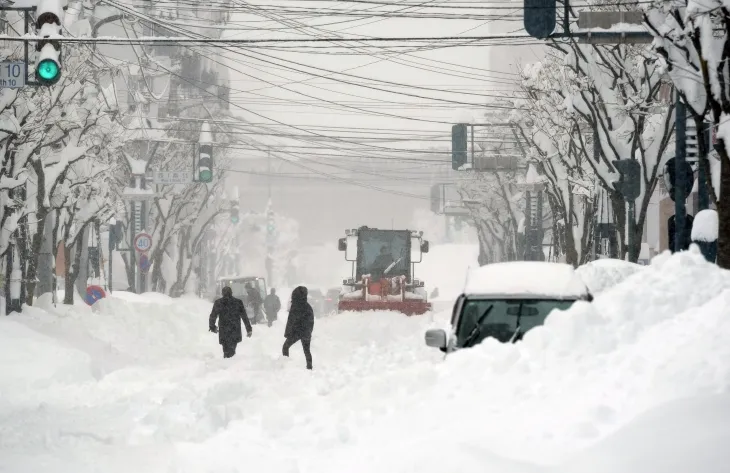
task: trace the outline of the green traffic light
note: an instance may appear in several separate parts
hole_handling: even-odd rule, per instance
[[[39,79],[43,82],[48,84],[52,84],[56,82],[60,77],[60,68],[57,62],[51,59],[43,59],[38,65],[36,72]]]
[[[199,178],[201,182],[211,182],[212,178],[212,171],[210,170],[201,170],[199,174]]]
[[[234,223],[234,224],[239,222],[239,217],[237,216],[231,216],[231,222]]]

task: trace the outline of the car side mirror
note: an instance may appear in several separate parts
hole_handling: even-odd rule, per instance
[[[346,251],[347,247],[346,239],[344,238],[340,238],[338,241],[338,250],[341,251]]]
[[[430,246],[428,241],[423,241],[421,244],[421,252],[424,253],[428,253],[429,251]]]
[[[431,329],[426,332],[425,337],[425,342],[427,346],[442,349],[442,351],[446,349],[447,345],[447,336],[446,332],[442,329]]]

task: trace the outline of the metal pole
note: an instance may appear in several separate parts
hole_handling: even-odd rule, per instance
[[[705,147],[700,147],[699,152],[698,177],[698,210],[705,210],[709,208],[709,198],[708,179],[709,177],[705,171],[707,167],[709,167],[708,157],[711,140],[711,125],[703,120],[702,123],[702,128],[698,130],[698,134],[703,133]]]
[[[28,82],[29,57],[29,45],[28,41],[24,41],[24,51],[25,69],[24,78],[26,85]],[[24,10],[24,32],[26,36],[29,34],[30,12],[29,10]]]
[[[271,150],[272,149],[268,148],[268,153],[267,162],[268,170],[267,174],[268,178],[268,200],[271,201],[272,192],[271,171],[272,173],[271,164]]]
[[[113,279],[113,249],[114,251],[113,242],[113,234],[114,228],[110,223],[109,228],[109,249],[108,253],[109,263],[108,285],[108,289],[110,294],[112,293]]]
[[[474,125],[471,125],[471,158],[472,168],[474,165],[474,158],[475,154],[474,145],[475,140],[474,133]]]
[[[629,257],[629,261],[631,261],[631,252],[634,248],[634,241],[636,238],[635,225],[636,227],[636,218],[634,217],[634,213],[636,210],[636,203],[631,198],[625,203],[629,206],[628,213],[628,219],[629,221],[626,229],[628,234],[626,239],[629,247],[628,250]],[[636,254],[637,260],[639,255]]]
[[[684,246],[685,236],[686,207],[685,182],[686,177],[684,172],[686,160],[686,108],[680,97],[679,92],[676,92],[676,145],[675,168],[675,181],[674,185],[675,199],[675,246],[674,250],[677,252],[682,250]]]

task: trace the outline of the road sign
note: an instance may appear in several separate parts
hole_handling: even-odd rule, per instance
[[[193,181],[192,171],[154,171],[153,176],[153,183],[163,185],[180,184],[185,184],[194,182]]]
[[[139,252],[146,252],[151,248],[152,244],[152,238],[150,234],[144,233],[140,233],[136,235],[134,241],[134,245],[135,249]]]
[[[25,80],[26,64],[23,62],[2,62],[0,65],[0,88],[20,88],[25,87]]]
[[[138,266],[142,273],[145,274],[148,272],[151,266],[151,262],[147,254],[141,254],[138,261]]]
[[[86,295],[84,296],[84,300],[86,304],[90,306],[99,300],[106,297],[105,290],[101,287],[96,285],[92,285],[87,287],[86,291]]]

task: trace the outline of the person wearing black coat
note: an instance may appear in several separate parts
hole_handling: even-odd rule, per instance
[[[285,342],[282,349],[283,356],[289,357],[289,348],[298,341],[301,341],[307,365],[307,369],[312,369],[312,357],[310,349],[311,339],[314,323],[314,315],[312,307],[307,301],[308,291],[305,286],[300,286],[292,291],[290,310],[285,330]]]
[[[243,303],[240,299],[234,298],[230,287],[223,287],[222,292],[222,297],[214,302],[213,308],[209,320],[209,331],[219,334],[219,342],[223,350],[224,358],[229,358],[235,355],[237,344],[242,341],[242,337],[241,320],[244,324],[247,332],[247,337],[252,337],[252,329]],[[216,320],[218,319],[219,327],[216,327]]]

